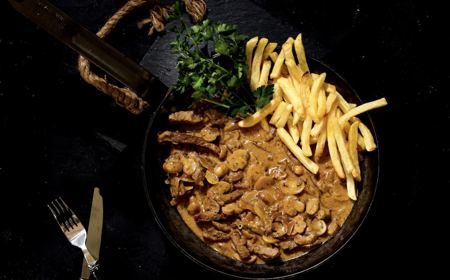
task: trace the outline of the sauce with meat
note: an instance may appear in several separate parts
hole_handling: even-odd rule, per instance
[[[171,142],[171,150],[163,165],[172,197],[171,204],[176,208],[187,225],[198,237],[221,254],[246,263],[261,263],[275,259],[288,260],[304,254],[313,248],[322,244],[334,235],[344,223],[354,204],[348,197],[346,189],[335,172],[328,156],[324,156],[320,163],[319,173],[314,175],[304,168],[297,159],[293,157],[277,136],[274,129],[266,131],[258,125],[247,129],[239,128],[234,120],[225,116],[214,110],[208,110],[201,116],[190,111],[173,113],[168,119],[174,123],[174,130],[163,132],[159,135],[159,142]]]

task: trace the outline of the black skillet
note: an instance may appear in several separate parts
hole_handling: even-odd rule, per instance
[[[9,0],[13,7],[55,37],[88,59],[116,79],[134,90],[141,95],[149,95],[150,100],[149,117],[142,150],[142,160],[141,169],[143,186],[147,196],[150,208],[158,224],[165,235],[177,249],[194,262],[210,270],[229,276],[241,278],[279,278],[290,277],[306,271],[319,265],[328,259],[341,249],[353,236],[365,218],[373,200],[378,180],[379,165],[378,152],[369,153],[365,156],[362,168],[363,178],[358,199],[344,225],[337,235],[323,245],[313,250],[306,255],[286,262],[277,262],[261,265],[249,265],[232,260],[219,254],[199,240],[184,223],[174,207],[169,205],[170,197],[169,188],[164,183],[165,175],[161,167],[167,152],[167,148],[158,144],[157,137],[158,132],[168,129],[167,117],[170,112],[184,107],[185,102],[172,95],[162,83],[141,66],[127,58],[95,35],[80,26],[61,11],[46,1],[40,0]],[[327,81],[335,84],[340,93],[351,102],[361,103],[361,99],[345,80],[334,71],[322,63],[312,58],[308,58],[309,67],[314,73],[327,72]],[[373,123],[367,113],[361,117],[376,137]],[[163,80],[167,77],[159,77]]]

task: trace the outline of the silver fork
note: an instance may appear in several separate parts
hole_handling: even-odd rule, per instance
[[[95,273],[98,268],[97,261],[89,252],[86,246],[86,239],[87,235],[86,231],[84,227],[78,218],[72,210],[66,204],[60,196],[58,198],[50,202],[47,206],[50,210],[54,217],[58,223],[61,229],[71,244],[81,249],[83,253],[89,268],[94,277],[98,278]]]

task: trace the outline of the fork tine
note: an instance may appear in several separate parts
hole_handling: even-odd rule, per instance
[[[56,207],[55,202],[54,200],[47,204],[47,205],[58,224],[63,231],[67,231],[68,229],[64,223],[63,222],[63,218],[62,220],[61,214],[58,208]]]
[[[50,204],[47,204],[47,206],[56,220],[58,220],[58,218],[55,211],[51,206]]]
[[[72,209],[69,207],[68,206],[60,196],[59,198],[60,200],[65,209],[69,214],[69,218],[68,219],[71,224],[73,227],[77,225],[79,221]]]
[[[70,225],[72,228],[76,227],[77,224],[75,220],[74,222],[73,216],[74,218],[75,214],[69,206],[68,208],[68,206],[61,197],[59,197],[59,201],[60,201],[64,209],[67,216],[67,220]]]
[[[60,213],[60,222],[64,225],[66,230],[69,231],[69,230],[74,227],[71,225],[66,217],[66,212],[57,198],[52,202],[58,213]]]
[[[58,196],[58,205],[63,209],[65,216],[65,221],[70,227],[72,229],[76,226],[72,219],[71,215],[71,211],[73,214],[73,212],[67,205],[60,196],[59,198]]]

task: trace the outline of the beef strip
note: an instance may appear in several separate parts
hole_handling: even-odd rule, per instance
[[[194,113],[194,111],[179,111],[173,113],[169,115],[169,122],[179,124],[197,124],[203,121],[203,117]]]
[[[185,133],[179,132],[166,131],[158,135],[158,140],[160,143],[163,142],[171,142],[175,144],[188,144],[198,146],[209,150],[215,153],[215,154],[219,154],[220,150],[218,146],[214,144],[210,143],[199,137]]]
[[[231,238],[232,244],[233,244],[236,251],[241,259],[246,259],[250,257],[250,252],[246,246],[246,239],[240,235],[240,233],[236,230],[234,230],[231,234]]]

